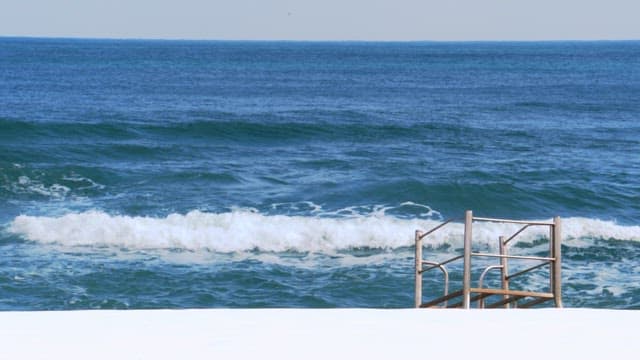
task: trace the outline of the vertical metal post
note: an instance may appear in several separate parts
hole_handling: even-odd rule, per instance
[[[472,227],[473,215],[471,210],[467,210],[465,213],[464,238],[464,252],[463,285],[463,308],[468,309],[470,308],[470,298],[471,276],[471,249],[472,231]]]
[[[554,296],[555,301],[555,276],[554,278],[555,266],[555,223],[554,221],[553,225],[549,226],[549,257],[554,259],[553,261],[549,262],[549,290]],[[554,220],[555,221],[555,217]]]
[[[555,259],[553,263],[553,269],[552,273],[553,281],[553,285],[552,290],[554,294],[554,299],[556,307],[563,308],[562,301],[562,295],[561,290],[562,286],[561,271],[561,236],[561,220],[559,216],[554,217],[553,234],[552,240],[553,244],[553,256]]]
[[[500,258],[501,268],[501,284],[503,290],[509,290],[508,269],[508,260],[505,256],[507,255],[507,248],[505,242],[505,236],[499,236],[499,247],[500,255],[504,256]],[[503,300],[507,301],[508,296],[503,294]],[[506,308],[510,307],[509,303],[505,303],[504,307]]]
[[[416,230],[415,235],[415,307],[419,308],[422,303],[422,269],[423,271],[422,262],[422,251],[423,249],[422,242],[423,244],[421,231]]]

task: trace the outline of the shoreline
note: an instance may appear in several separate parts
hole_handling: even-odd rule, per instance
[[[147,359],[211,359],[212,355],[228,358],[246,358],[250,356],[285,359],[313,359],[342,358],[349,356],[386,359],[407,356],[472,356],[477,359],[492,359],[507,354],[522,359],[538,359],[542,356],[562,354],[571,358],[594,359],[614,355],[635,355],[639,350],[633,331],[640,321],[640,311],[573,308],[558,309],[510,310],[366,309],[209,309],[187,310],[96,310],[0,312],[0,358],[41,359],[61,358],[70,359],[107,359],[124,358]]]

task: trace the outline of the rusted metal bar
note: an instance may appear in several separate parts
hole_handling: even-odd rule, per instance
[[[415,300],[415,307],[417,308],[421,306],[422,300],[422,266],[423,262],[422,257],[422,249],[423,251],[421,232],[418,230],[416,230],[415,235]]]
[[[459,302],[452,305],[448,305],[446,308],[448,309],[457,308],[462,308],[463,303],[461,302]]]
[[[451,219],[449,219],[435,227],[430,230],[426,232],[421,234],[420,237],[421,239],[427,236],[441,228],[451,222],[457,219],[453,218]]]
[[[470,308],[470,296],[471,274],[471,261],[472,231],[472,227],[473,215],[471,210],[467,210],[465,213],[464,238],[464,254],[463,277],[463,306],[466,310]]]
[[[554,297],[552,293],[546,293],[515,290],[487,289],[471,288],[470,292],[477,295],[470,296],[470,300],[472,303],[493,295],[507,295],[511,298],[515,297],[524,298],[526,297],[543,298],[546,300],[552,300]],[[448,308],[454,308],[463,306],[463,302],[459,302],[448,306]],[[433,301],[434,303],[438,303],[442,302],[442,298]],[[449,296],[448,299],[455,297],[456,296]],[[451,294],[461,293],[459,291]],[[501,305],[503,300],[498,303]]]
[[[536,305],[553,299],[549,298],[538,298],[536,299],[535,299],[525,303],[519,305],[520,308],[529,308]]]
[[[507,281],[518,276],[528,272],[547,265],[551,262],[550,261],[546,261],[544,262],[526,269],[518,272],[514,274],[510,275],[507,276]]]
[[[529,224],[527,224],[524,226],[515,233],[510,237],[506,240],[505,239],[505,244],[509,242],[521,233],[526,229],[532,225]]]
[[[471,288],[471,293],[477,294],[470,297],[470,302],[482,301],[484,298],[495,295],[509,295],[509,297],[518,297],[522,298],[526,297],[543,298],[547,300],[553,299],[553,294],[549,293],[531,292],[527,291],[513,290],[504,291],[499,289],[487,289]],[[464,304],[461,302],[447,306],[450,308],[454,308],[462,306]]]
[[[561,283],[562,285],[561,270],[562,266],[561,265],[561,220],[559,216],[554,217],[553,236],[553,246],[554,246],[552,255],[555,259],[552,270],[553,284],[552,290],[555,296],[554,300],[556,307],[563,308],[562,300]]]
[[[420,307],[423,308],[431,307],[449,300],[460,296],[463,294],[463,290],[458,290],[447,295],[430,301],[422,304],[421,303]]]
[[[485,298],[490,296],[494,294],[477,294],[470,297],[470,302],[473,303],[477,301],[481,301]],[[464,303],[461,302],[448,306],[448,308],[458,308],[462,306],[463,304]]]
[[[449,263],[460,259],[464,257],[464,255],[461,255],[454,257],[444,261],[423,269],[423,273],[439,266],[440,265],[445,265]]]
[[[479,288],[471,288],[470,291],[474,293],[482,294],[495,295],[509,295],[529,297],[538,297],[552,299],[554,298],[554,294],[552,293],[535,292],[518,290],[510,290]]]
[[[505,223],[520,224],[539,225],[543,225],[550,226],[554,224],[552,223],[543,222],[529,221],[516,220],[504,219],[494,218],[478,217],[474,217],[473,220],[478,221],[492,222]]]
[[[501,306],[505,306],[505,308],[508,308],[510,304],[515,302],[525,297],[523,296],[506,296],[506,298],[503,298],[503,300],[493,303],[486,305],[485,308],[497,308]],[[549,299],[544,299],[547,300]]]

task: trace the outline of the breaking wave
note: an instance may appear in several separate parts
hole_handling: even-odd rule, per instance
[[[382,213],[356,216],[342,217],[267,215],[248,210],[235,210],[223,213],[211,213],[192,211],[186,214],[171,214],[165,217],[142,217],[115,215],[93,210],[56,217],[19,215],[9,224],[8,231],[30,241],[68,246],[113,246],[137,249],[166,249],[205,250],[218,252],[267,251],[331,252],[360,248],[383,249],[393,249],[412,246],[415,229],[428,229],[438,225],[440,221],[421,219],[404,219]],[[608,239],[640,241],[640,226],[623,226],[610,221],[575,217],[563,219],[563,237],[565,241],[573,241],[574,246],[580,246],[580,239]],[[481,243],[493,247],[499,235],[510,235],[519,229],[518,225],[486,223],[474,224],[474,243]],[[463,223],[452,223],[426,238],[426,244],[434,247],[449,246],[462,247]],[[518,236],[518,241],[531,243],[548,235],[548,229],[532,227]]]

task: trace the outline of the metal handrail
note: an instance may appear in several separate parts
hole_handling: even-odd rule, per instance
[[[422,255],[423,238],[433,233],[456,219],[449,219],[426,232],[416,231],[416,266],[415,270],[416,290],[415,297],[416,307],[428,307],[444,304],[444,307],[458,307],[469,308],[472,302],[478,301],[478,307],[483,308],[485,304],[484,297],[496,295],[504,296],[502,300],[491,304],[490,308],[503,305],[508,308],[510,303],[517,307],[519,300],[529,297],[535,299],[521,305],[528,307],[550,299],[554,300],[556,307],[562,307],[561,286],[561,223],[559,217],[554,217],[553,222],[527,221],[480,217],[474,217],[469,209],[465,214],[464,223],[464,253],[441,262],[423,260]],[[483,221],[516,224],[524,225],[509,237],[500,236],[500,253],[472,252],[472,229],[474,221]],[[508,255],[506,245],[531,226],[546,226],[550,227],[549,256]],[[551,292],[547,293],[509,289],[509,280],[547,265],[551,266],[549,270]],[[445,289],[444,296],[422,304],[422,273],[438,267],[445,276]],[[486,267],[480,275],[478,288],[471,288],[471,260],[475,257],[488,257],[500,259],[500,265],[491,265]],[[449,274],[444,265],[463,258],[463,268],[462,289],[449,294]],[[541,263],[509,275],[507,259],[540,261]],[[487,274],[493,269],[501,269],[501,288],[483,288],[483,282]],[[452,297],[463,296],[460,303],[448,306],[447,301]]]
[[[485,268],[485,269],[481,274],[478,283],[478,288],[482,288],[483,286],[483,282],[484,278],[489,271],[496,269],[502,269],[505,267],[502,265],[492,265]],[[484,308],[484,298],[483,298],[479,300],[478,307],[480,308]]]
[[[513,255],[503,255],[499,254],[483,253],[471,253],[472,256],[485,257],[505,258],[510,259],[532,260],[543,261],[554,261],[555,259],[556,258],[548,257],[527,256]]]
[[[552,263],[550,262],[552,261],[545,261],[545,262],[538,264],[534,266],[510,275],[505,278],[508,280],[509,280],[516,277],[517,276],[524,274],[528,272],[547,265]]]
[[[423,261],[424,264],[427,264],[432,265],[440,269],[444,275],[444,292],[443,296],[445,297],[448,295],[449,281],[449,274],[446,268],[442,265],[438,263],[427,261]],[[444,303],[444,307],[448,306],[447,305],[447,300],[445,300]],[[423,272],[425,271],[424,269]]]
[[[427,236],[441,228],[450,223],[459,219],[453,218],[451,218],[433,228],[426,232],[421,234],[419,238],[420,239],[421,239]]]
[[[476,221],[494,222],[501,223],[523,224],[546,226],[551,226],[555,225],[553,223],[543,222],[534,221],[518,220],[503,219],[495,218],[477,217],[473,217],[473,220]]]
[[[445,265],[452,262],[460,259],[463,258],[463,255],[459,255],[459,256],[454,257],[439,263],[435,264],[434,265],[425,269],[421,270],[421,273],[423,273],[436,267],[438,266],[436,265]],[[425,263],[425,261],[422,262]]]
[[[521,233],[526,229],[531,226],[531,224],[527,224],[520,229],[510,237],[504,241],[504,243],[505,245],[515,238],[515,237]]]
[[[487,273],[491,270],[497,269],[501,269],[504,267],[501,265],[492,265],[487,267],[486,267],[484,271],[482,273],[478,281],[478,288],[482,288],[483,282],[483,280]]]

